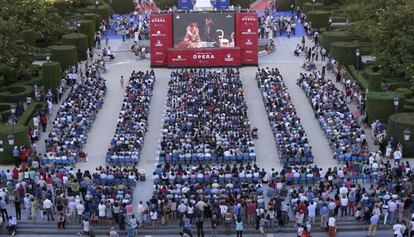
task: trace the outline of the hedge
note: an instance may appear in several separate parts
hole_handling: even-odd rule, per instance
[[[293,4],[294,6],[295,2],[294,0],[277,0],[278,8],[277,10],[280,11],[290,11],[291,9],[291,5]],[[295,10],[295,9],[296,8],[292,9]]]
[[[71,45],[57,45],[49,47],[52,49],[52,53],[51,60],[59,62],[62,70],[65,70],[69,68],[74,65],[77,65],[78,61],[77,50],[75,46]]]
[[[399,88],[404,88],[411,87],[412,85],[412,83],[408,82],[401,81],[397,81],[395,82],[390,82],[388,83],[389,89],[394,91],[395,90]]]
[[[133,0],[112,0],[112,7],[115,13],[118,14],[128,14],[134,12],[135,8]]]
[[[23,126],[18,124],[14,126],[10,125],[0,124],[0,138],[3,142],[4,150],[3,152],[0,152],[0,164],[4,165],[8,165],[13,164],[13,158],[12,153],[14,146],[19,146],[23,145],[27,147],[30,145],[29,140],[28,133],[27,135],[28,128],[27,126]],[[14,136],[14,145],[9,145],[7,138],[9,134]]]
[[[398,111],[402,111],[404,104],[404,98],[401,94],[393,92],[369,92],[367,96],[367,100],[368,122],[369,124],[376,119],[377,119],[384,123],[387,123],[389,116],[395,113],[394,101],[394,97],[397,96],[399,97],[399,104]]]
[[[94,13],[87,13],[82,16],[83,21],[84,20],[89,20],[93,22],[93,25],[95,25],[94,31],[95,31],[99,28],[100,20],[98,15]]]
[[[348,70],[353,79],[355,80],[363,91],[366,91],[366,89],[369,89],[369,82],[362,76],[364,75],[358,74],[358,78],[356,78],[356,70],[354,66],[352,65],[348,65]]]
[[[311,11],[318,10],[322,10],[324,6],[324,4],[323,3],[319,3],[317,2],[314,4],[310,2],[308,2],[303,4],[303,12],[306,14]]]
[[[413,90],[412,90],[409,88],[399,88],[394,91],[401,94],[405,97],[403,98],[409,99],[413,98]]]
[[[26,29],[28,30],[23,30],[21,33],[21,37],[25,43],[26,43],[30,45],[34,46],[36,45],[36,41],[40,38],[40,34],[31,29]]]
[[[38,109],[44,108],[45,104],[46,103],[31,103],[26,109],[24,113],[18,118],[17,124],[26,126],[30,125],[35,114]]]
[[[68,45],[73,45],[76,47],[77,53],[79,60],[84,61],[82,60],[87,60],[88,39],[85,34],[77,33],[70,33],[72,34],[67,34],[62,36],[62,38],[63,44]]]
[[[391,115],[388,120],[388,125],[387,132],[388,138],[394,137],[392,138],[394,138],[403,145],[403,152],[405,157],[414,157],[414,122],[413,117],[414,119],[414,113],[399,113],[395,115]],[[410,141],[406,142],[403,137],[404,135],[404,130],[408,128],[411,132],[411,137]]]
[[[322,33],[321,36],[321,42],[322,46],[326,49],[328,53],[330,52],[330,48],[332,43],[335,42],[347,42],[352,41],[353,37],[353,36],[350,31],[340,30],[335,30],[331,31],[327,31]]]
[[[352,65],[356,66],[356,59],[357,61],[356,54],[356,49],[360,47],[359,43],[357,42],[332,42],[330,48],[330,55],[338,62],[343,65]]]
[[[406,105],[410,106],[414,106],[414,98],[409,98],[407,99],[406,97],[405,102],[405,106],[408,106]]]
[[[314,11],[309,11],[307,14],[307,18],[311,23],[312,27],[316,28],[320,28],[322,27],[327,28],[328,26],[328,24],[329,18],[331,14],[329,11],[319,10],[312,10]]]
[[[54,90],[58,86],[60,85],[60,81],[62,80],[62,76],[61,71],[62,73],[62,68],[60,67],[60,63],[58,62],[50,61],[52,62],[44,63],[42,68],[43,82],[43,88],[47,91],[50,89]]]
[[[80,32],[86,35],[88,39],[88,43],[91,48],[93,46],[95,31],[95,26],[93,21],[89,20],[80,20]]]
[[[3,89],[0,93],[0,100],[1,102],[14,103],[21,101],[26,101],[27,96],[32,96],[34,93],[32,86],[26,85],[17,85],[15,84],[10,86]]]
[[[101,20],[108,20],[110,18],[111,14],[111,9],[109,5],[105,4],[98,6],[98,10],[97,12],[100,17]]]
[[[15,103],[0,103],[0,123],[3,122],[7,122],[8,119],[11,114],[11,106]]]

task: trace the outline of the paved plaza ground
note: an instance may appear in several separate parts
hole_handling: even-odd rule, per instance
[[[110,43],[116,58],[113,62],[107,64],[108,72],[102,75],[106,80],[108,91],[102,108],[99,112],[91,130],[85,149],[90,161],[76,164],[76,168],[93,170],[98,166],[105,165],[105,155],[115,130],[119,113],[121,109],[124,93],[119,80],[122,74],[127,79],[133,70],[150,70],[149,61],[136,58],[128,51],[130,42],[123,42],[119,40],[111,40]],[[300,38],[277,38],[275,42],[277,47],[276,52],[259,58],[259,67],[277,67],[283,75],[289,92],[308,137],[313,150],[315,164],[323,168],[338,166],[337,161],[333,159],[333,154],[314,114],[311,106],[302,90],[296,83],[300,73],[305,71],[301,67],[305,58],[294,56],[293,52]],[[149,199],[153,189],[152,172],[157,162],[157,149],[160,137],[161,121],[167,98],[168,84],[170,69],[154,69],[156,78],[150,109],[148,131],[145,136],[144,144],[141,155],[141,159],[138,164],[138,168],[147,171],[147,181],[138,183],[135,189],[134,198],[135,203]],[[281,169],[281,164],[277,154],[274,136],[270,127],[260,92],[255,79],[256,67],[241,68],[241,78],[244,88],[245,97],[248,107],[248,116],[252,127],[257,127],[259,131],[259,139],[255,140],[255,144],[257,151],[257,164],[269,171],[272,168]],[[337,237],[365,236],[364,233],[346,232],[348,233],[338,233]],[[43,154],[45,150],[44,133],[39,141],[39,152]],[[374,151],[378,149],[369,139],[370,150]],[[379,237],[391,236],[390,232],[378,233]],[[292,236],[294,234],[275,234],[267,236]],[[327,236],[323,233],[314,233],[312,237]],[[58,106],[54,106],[52,117],[56,114]],[[327,76],[333,80],[334,75],[328,71]],[[319,71],[323,62],[318,62]],[[337,84],[338,88],[342,89],[341,85]],[[244,235],[248,236],[260,236],[258,235]],[[354,106],[350,105],[352,111]],[[372,134],[367,130],[367,134]]]

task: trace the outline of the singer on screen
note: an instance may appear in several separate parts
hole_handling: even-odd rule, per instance
[[[186,33],[182,41],[179,43],[177,48],[197,48],[197,46],[201,41],[198,25],[196,22],[192,22],[186,29]]]

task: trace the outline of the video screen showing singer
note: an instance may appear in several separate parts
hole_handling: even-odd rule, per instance
[[[174,48],[182,49],[203,48],[212,48],[235,47],[234,38],[234,22],[233,13],[189,13],[185,14],[177,13],[174,16]]]

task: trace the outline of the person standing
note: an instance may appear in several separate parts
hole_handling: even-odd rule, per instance
[[[0,197],[0,210],[2,217],[3,223],[7,221],[8,216],[7,207],[7,203],[6,203],[4,199],[3,201],[3,197]]]
[[[213,215],[211,219],[212,233],[212,237],[216,237],[217,236],[217,232],[216,234],[217,230],[216,231],[217,227],[217,216],[215,215]]]
[[[243,222],[240,216],[238,218],[237,216],[236,225],[236,229],[237,237],[242,237],[243,229]]]
[[[58,229],[65,229],[65,214],[62,212],[61,211],[58,217]]]
[[[191,222],[189,218],[185,215],[184,216],[184,223],[183,232],[191,237],[193,237],[193,235],[191,233]]]
[[[48,222],[49,221],[51,220],[54,221],[52,210],[53,205],[50,199],[48,198],[46,198],[43,203],[43,208],[46,214]]]
[[[123,87],[124,83],[124,78],[122,75],[120,79],[121,87]]]
[[[197,235],[199,237],[204,237],[203,222],[203,218],[201,214],[198,214],[198,215],[196,219]]]
[[[371,237],[375,237],[376,235],[377,226],[379,219],[379,218],[378,214],[374,214],[370,219],[370,225],[368,231],[368,236]]]
[[[334,216],[331,216],[328,221],[328,236],[331,237],[336,237],[336,218],[335,220]]]

